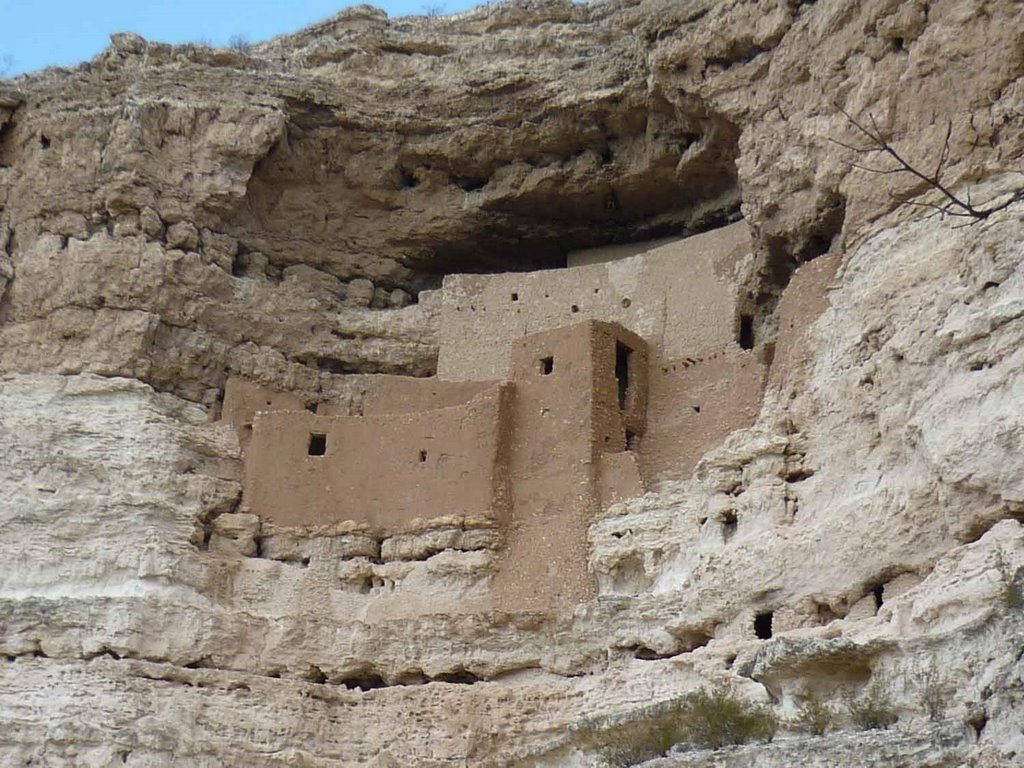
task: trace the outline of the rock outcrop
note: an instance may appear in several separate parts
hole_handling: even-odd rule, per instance
[[[904,157],[930,173],[941,160],[946,188],[975,201],[1004,200],[1019,189],[1024,142],[1024,18],[1013,0],[618,1],[584,4],[531,0],[487,6],[456,17],[393,19],[365,6],[243,52],[161,44],[123,33],[93,62],[0,83],[0,560],[0,763],[16,765],[594,765],[691,690],[719,686],[770,708],[781,724],[775,742],[713,751],[676,746],[650,766],[831,765],[1015,765],[1024,760],[1024,266],[1024,203],[977,221],[936,215],[942,194],[912,174],[884,174],[886,158],[852,152],[863,140],[844,113],[875,125]],[[732,275],[773,355],[759,418],[701,457],[693,472],[607,510],[588,531],[598,596],[568,613],[473,610],[495,569],[496,534],[485,521],[448,517],[384,540],[360,526],[280,531],[240,509],[240,448],[233,428],[216,420],[230,374],[357,414],[370,374],[431,375],[438,365],[437,287],[443,274],[562,267],[571,249],[705,231],[744,218],[756,248]],[[858,732],[846,704],[875,691],[898,720],[892,728]],[[829,733],[806,734],[807,695],[833,707]],[[794,308],[796,285],[818,286],[813,308]]]

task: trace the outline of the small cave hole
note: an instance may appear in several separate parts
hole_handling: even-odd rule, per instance
[[[548,356],[540,359],[539,364],[539,371],[541,375],[550,375],[553,373],[554,363],[554,356]]]
[[[988,723],[988,718],[987,714],[983,709],[970,715],[967,721],[975,733],[975,738],[980,739]]]
[[[316,433],[311,433],[310,436],[308,446],[308,456],[322,456],[326,455],[327,438],[326,434]]]
[[[694,412],[699,414],[701,411],[701,407],[698,405],[694,405],[696,406],[692,406],[693,413]]]
[[[676,653],[661,653],[645,646],[636,646],[631,649],[633,652],[633,657],[638,660],[649,661],[662,660],[678,654]]]
[[[386,687],[386,683],[382,677],[378,674],[370,672],[364,675],[341,680],[340,684],[345,687],[351,689],[358,689],[361,691],[367,691]]]
[[[424,464],[427,460],[428,456],[428,450],[419,450],[419,462]]]
[[[579,306],[574,304],[575,305],[571,305],[571,313],[578,313],[579,311]]]
[[[873,586],[869,590],[873,597],[876,611],[881,608],[884,602],[884,584],[879,583]]]
[[[514,302],[518,302],[519,300],[519,296],[518,292],[512,292],[511,295],[511,301]]]
[[[629,308],[631,305],[631,300],[628,298],[623,298],[621,302],[621,306],[624,308]]]
[[[634,432],[628,429],[625,430],[626,446],[626,451],[635,451],[638,443],[638,435]]]
[[[721,515],[722,534],[725,541],[729,541],[735,534],[738,528],[738,519],[735,510],[728,510]]]
[[[39,140],[41,148],[45,150],[51,148],[51,140],[44,134],[40,134]]]
[[[755,615],[754,620],[754,631],[757,638],[763,640],[771,639],[772,635],[773,612],[762,612]]]
[[[327,682],[327,677],[320,667],[311,664],[308,670],[304,677],[308,681],[317,684],[323,684]]]
[[[453,671],[439,674],[432,678],[433,681],[454,684],[458,684],[471,685],[482,681],[482,678],[462,668],[458,668]]]
[[[738,338],[738,342],[741,348],[747,350],[753,349],[754,345],[754,319],[752,315],[745,314],[741,314],[740,318]]]

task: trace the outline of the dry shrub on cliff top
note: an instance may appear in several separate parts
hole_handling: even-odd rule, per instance
[[[846,700],[846,708],[854,725],[861,730],[882,730],[887,729],[898,721],[898,717],[888,692],[882,682],[876,680],[858,697],[851,697]]]
[[[674,745],[684,743],[700,748],[713,749],[756,741],[769,741],[775,736],[777,721],[773,713],[766,707],[755,705],[723,688],[697,691],[674,703],[666,711],[645,720],[618,727],[613,734],[603,734],[600,741],[603,745],[600,751],[602,764],[611,768],[623,768],[663,755]]]
[[[815,736],[823,735],[834,726],[836,718],[835,711],[828,701],[813,693],[809,692],[802,697],[800,701],[801,706],[799,715],[796,719],[796,725],[800,728]]]
[[[697,746],[714,749],[729,745],[741,744],[753,741],[769,741],[774,737],[777,726],[776,718],[767,707],[752,704],[724,689],[702,690],[690,695],[683,703],[681,713],[684,722],[685,740]]]

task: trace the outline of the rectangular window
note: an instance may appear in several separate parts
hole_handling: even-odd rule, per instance
[[[308,455],[313,456],[324,456],[326,453],[326,445],[327,443],[326,434],[312,433],[310,435],[308,446]]]
[[[626,409],[630,383],[630,364],[633,351],[627,346],[621,342],[616,341],[616,350],[615,373],[618,386],[618,399],[620,411]]]
[[[543,357],[539,362],[539,372],[543,375],[549,375],[553,373],[554,361],[553,356]]]

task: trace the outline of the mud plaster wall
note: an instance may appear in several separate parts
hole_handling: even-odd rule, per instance
[[[756,350],[741,350],[737,345],[730,344],[717,351],[707,353],[691,362],[686,360],[652,366],[650,371],[647,428],[639,444],[641,470],[645,484],[688,476],[701,456],[708,450],[720,444],[732,431],[753,425],[760,410],[767,369]]]
[[[837,255],[823,256],[802,265],[795,271],[778,304],[779,329],[768,386],[774,390],[779,390],[787,383],[792,387],[797,386],[810,357],[808,347],[804,342],[805,333],[828,306],[828,286],[832,283],[842,258]]]
[[[422,379],[405,376],[380,375],[374,377],[363,402],[363,411],[364,415],[410,413],[448,407],[464,404],[479,394],[496,386],[498,382],[492,381],[454,382],[441,381],[435,378]]]
[[[301,411],[304,407],[303,401],[294,395],[269,389],[247,380],[230,376],[225,386],[225,392],[221,415],[221,420],[229,423],[236,428],[241,449],[244,453],[248,449],[253,430],[253,424],[256,413],[260,411]]]
[[[509,462],[509,473],[512,501],[511,536],[493,589],[498,605],[542,608],[584,600],[593,595],[597,587],[588,569],[587,528],[601,504],[599,480],[600,458],[606,434],[624,430],[618,411],[614,361],[616,333],[607,324],[592,322],[539,334],[518,341],[513,348],[511,366],[515,387]],[[627,333],[622,335],[638,346],[638,363],[643,367],[643,341]],[[634,420],[643,404],[642,392],[633,396]],[[602,400],[614,403],[613,413],[598,404]]]
[[[497,465],[501,433],[506,424],[504,387],[494,386],[466,404],[423,413],[386,416],[326,417],[304,412],[257,413],[244,481],[244,501],[253,512],[280,526],[317,525],[352,519],[393,532],[407,526],[415,519],[447,515],[502,514],[501,470]],[[308,450],[312,433],[326,436],[326,455],[310,456]]]
[[[507,377],[509,351],[516,340],[533,333],[550,330],[587,319],[616,322],[647,340],[655,358],[673,360],[718,347],[734,339],[737,321],[735,288],[729,278],[737,261],[750,251],[749,233],[744,221],[715,231],[677,241],[647,251],[645,255],[576,268],[485,276],[456,274],[445,278],[442,296],[438,378],[449,380],[477,380]]]

